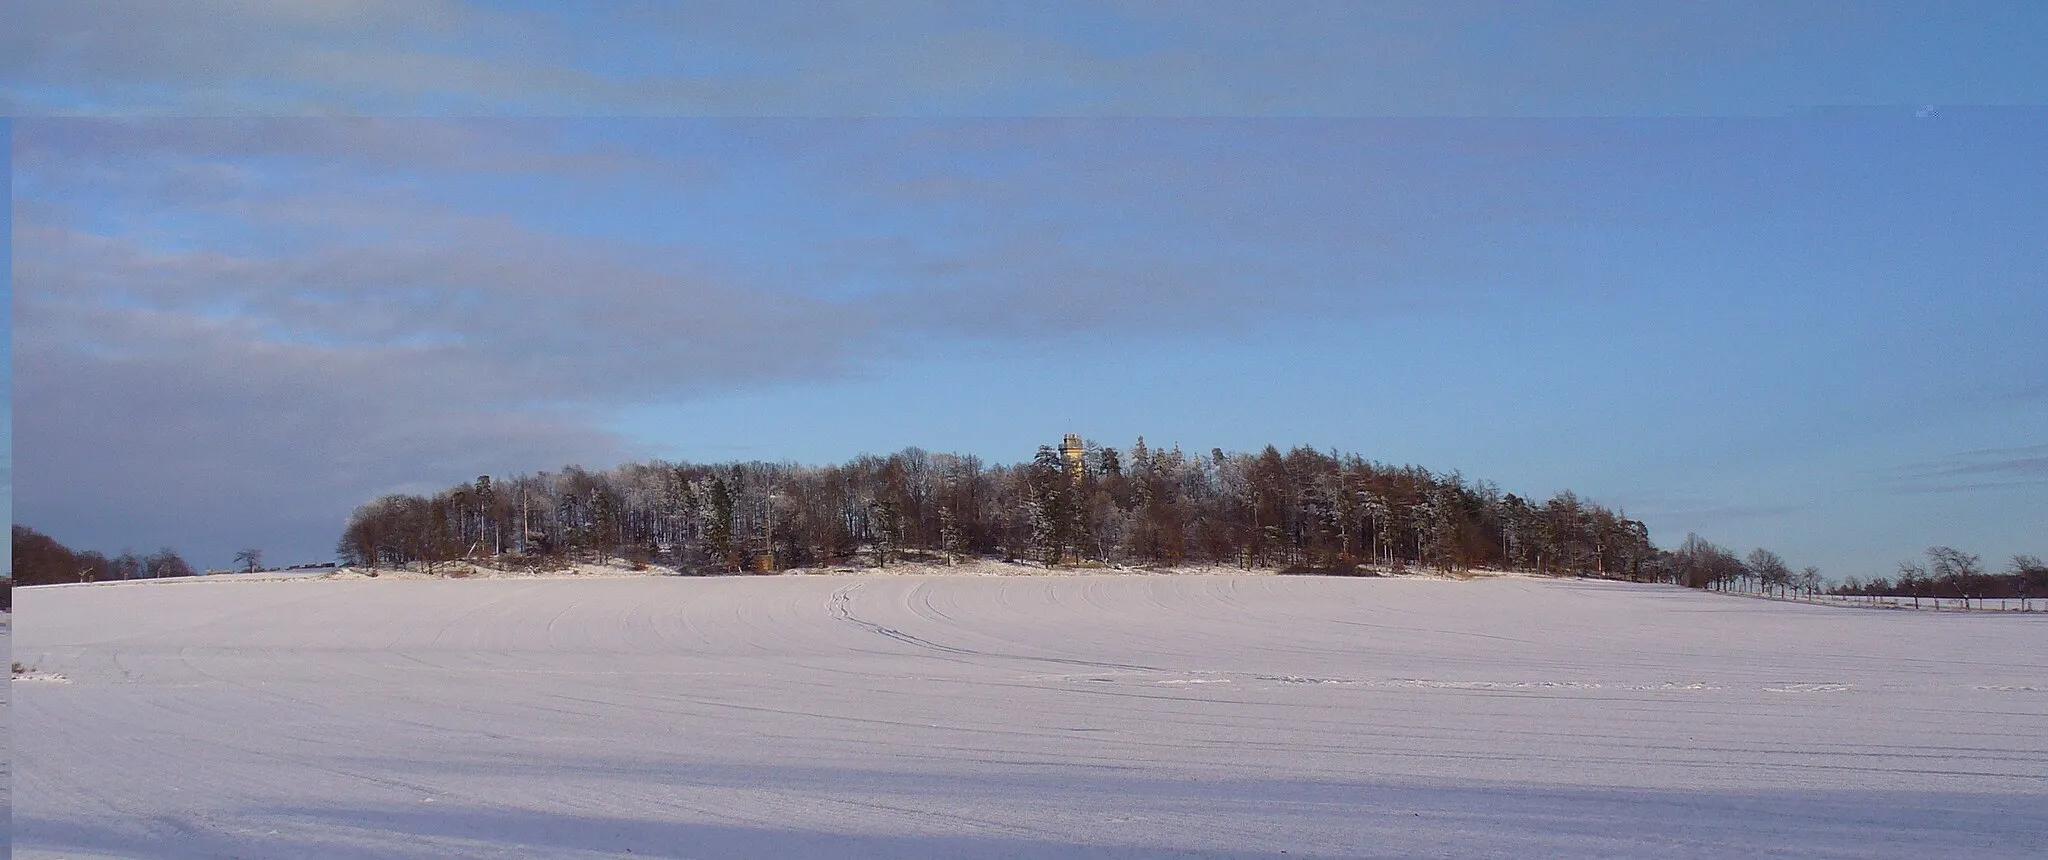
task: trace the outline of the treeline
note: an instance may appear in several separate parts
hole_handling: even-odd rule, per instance
[[[1235,453],[1151,449],[1141,438],[1129,450],[1092,444],[1041,448],[1029,463],[990,465],[973,456],[907,450],[818,467],[766,462],[712,464],[649,462],[592,472],[579,467],[496,480],[486,477],[429,496],[389,495],[357,508],[338,542],[337,555],[346,563],[374,566],[434,565],[464,557],[629,559],[699,572],[782,569],[852,561],[887,564],[908,554],[1031,561],[1046,564],[1173,566],[1193,563],[1343,572],[1366,566],[1484,567],[1676,582],[1683,576],[1651,542],[1644,524],[1566,491],[1541,502],[1502,492],[1491,483],[1306,448]]]
[[[1926,549],[1926,562],[1910,560],[1899,563],[1896,580],[1879,577],[1866,581],[1851,576],[1830,592],[1837,595],[1882,597],[1942,598],[1970,600],[2048,597],[2048,568],[2037,555],[2014,555],[2003,573],[1991,572],[1978,555],[1943,546]]]
[[[1827,584],[1819,569],[1811,565],[1795,572],[1776,552],[1758,547],[1744,557],[1693,534],[1689,534],[1677,550],[1660,554],[1655,563],[1668,577],[1664,580],[1696,588],[1789,596],[1794,594],[1812,595],[1820,592]]]
[[[13,583],[23,585],[30,585],[191,576],[199,573],[173,549],[166,547],[146,556],[128,550],[111,557],[94,550],[75,551],[52,538],[24,525],[15,524],[12,529]]]

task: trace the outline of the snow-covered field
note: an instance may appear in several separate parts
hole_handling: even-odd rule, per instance
[[[7,844],[11,833],[12,805],[11,778],[12,726],[10,703],[11,685],[9,690],[0,690],[0,845]],[[11,637],[12,617],[11,612],[0,611],[0,650],[11,650]]]
[[[891,857],[2048,857],[2048,614],[1887,612],[1724,597],[1665,587],[1501,577],[1467,582],[1242,575],[1110,576],[861,576],[192,582],[21,590],[14,654],[45,674],[14,682],[15,857]]]
[[[2037,612],[2048,611],[2048,598],[2002,598],[1980,599],[1942,598],[1919,598],[1895,596],[1859,596],[1815,595],[1796,598],[1802,600],[1836,605],[1870,607],[1888,609],[1915,609],[1923,611],[2022,611]]]

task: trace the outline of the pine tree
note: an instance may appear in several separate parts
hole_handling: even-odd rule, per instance
[[[902,508],[895,500],[885,496],[876,500],[873,506],[874,550],[878,564],[885,566],[895,559],[904,548],[904,518]]]
[[[714,476],[705,500],[704,525],[704,545],[714,564],[729,569],[737,565],[734,558],[733,535],[735,502],[731,489],[722,477]]]

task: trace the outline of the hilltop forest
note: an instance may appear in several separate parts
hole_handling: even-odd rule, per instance
[[[1831,588],[1814,566],[1796,571],[1768,548],[1741,556],[1692,534],[1669,552],[1653,545],[1644,523],[1565,491],[1538,502],[1462,476],[1306,448],[1198,454],[1137,444],[1122,450],[1070,437],[1062,447],[1042,446],[1028,463],[990,465],[971,455],[934,454],[915,448],[823,467],[763,462],[711,464],[647,462],[596,472],[576,466],[494,480],[487,475],[428,496],[391,494],[357,507],[335,547],[340,562],[366,567],[427,569],[460,559],[541,568],[582,560],[667,566],[690,574],[761,572],[828,565],[992,558],[1056,566],[1168,568],[1197,564],[1351,575],[1413,566],[1448,571],[1478,568],[1611,578],[1755,592],[1962,598],[2019,598],[2048,594],[2048,570],[2036,555],[2015,556],[2006,572],[1993,572],[1977,556],[1946,547],[1929,548],[1926,563],[1901,562],[1897,580],[1850,578]],[[168,547],[148,556],[75,550],[19,523],[13,529],[14,578],[7,585],[192,576],[196,571]],[[253,572],[262,553],[251,548],[236,558]]]
[[[373,566],[428,565],[475,556],[623,558],[701,573],[777,569],[849,562],[887,564],[911,555],[1020,560],[1047,564],[1158,566],[1203,564],[1351,573],[1361,566],[1487,567],[1668,581],[1684,577],[1651,542],[1644,524],[1564,491],[1542,502],[1499,491],[1493,484],[1310,449],[1196,454],[1149,448],[1142,439],[1125,451],[1092,443],[1042,447],[1028,463],[990,465],[973,456],[930,453],[914,448],[837,465],[636,463],[601,472],[576,468],[459,485],[430,496],[392,495],[362,505],[351,517],[336,549],[343,562]]]

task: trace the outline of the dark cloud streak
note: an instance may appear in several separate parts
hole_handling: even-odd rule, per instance
[[[1904,495],[1963,493],[2048,485],[2048,444],[1967,451],[1935,460],[1910,464],[1897,470],[1890,480],[1891,492]]]

